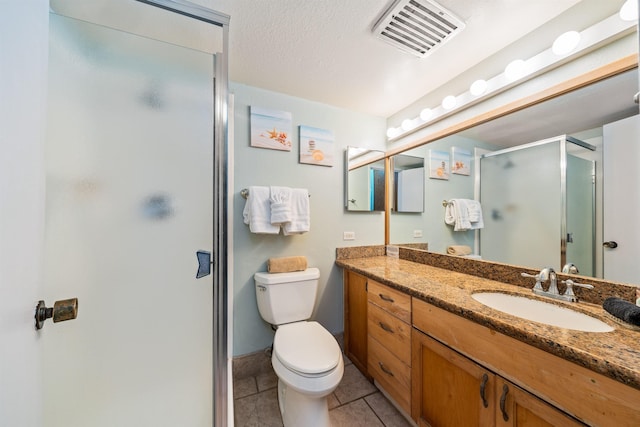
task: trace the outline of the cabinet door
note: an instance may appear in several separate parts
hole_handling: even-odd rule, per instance
[[[520,427],[524,427],[585,426],[563,412],[500,377],[496,377],[496,402],[498,402],[498,411],[496,415],[496,426],[501,427],[515,426]]]
[[[367,294],[367,278],[351,271],[345,270],[344,273],[344,337],[345,353],[358,369],[367,375],[367,307],[368,303]]]
[[[428,336],[414,329],[412,335],[412,416],[420,426],[451,427],[494,426],[496,407],[494,394],[495,378],[494,374]]]

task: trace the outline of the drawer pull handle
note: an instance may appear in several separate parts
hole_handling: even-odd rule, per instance
[[[483,402],[483,405],[486,409],[488,406],[488,402],[486,398],[485,392],[486,390],[486,386],[489,378],[487,374],[483,374],[482,380],[480,388],[480,395]]]
[[[509,389],[507,385],[505,383],[503,386],[503,391],[500,400],[500,409],[502,413],[504,421],[508,421],[509,417],[506,411],[506,400]]]
[[[382,362],[379,362],[379,365],[382,371],[388,375],[394,377],[394,373],[387,368],[386,368]]]
[[[379,324],[380,327],[387,332],[392,333],[392,334],[396,332],[391,327],[380,321]]]
[[[379,297],[383,300],[392,303],[396,302],[394,300],[394,299],[388,296],[381,293],[380,292]]]

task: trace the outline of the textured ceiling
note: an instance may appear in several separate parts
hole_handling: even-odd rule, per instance
[[[284,0],[211,0],[208,6],[231,16],[230,35],[230,80],[237,82],[373,115],[388,117],[545,23],[580,0],[441,0],[437,2],[464,20],[467,27],[444,47],[428,57],[421,59],[402,52],[373,36],[371,28],[382,13],[391,4],[392,0],[318,0],[314,1]]]

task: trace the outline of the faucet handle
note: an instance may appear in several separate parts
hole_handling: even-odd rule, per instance
[[[564,294],[564,295],[569,296],[575,296],[573,289],[574,286],[577,286],[589,289],[593,289],[594,287],[593,285],[589,284],[584,284],[575,282],[571,279],[567,279],[567,280],[562,281],[562,283],[566,284],[566,290]]]
[[[523,277],[532,278],[536,280],[536,283],[533,289],[539,290],[543,290],[541,283],[541,274],[532,275],[527,273],[522,272],[521,275]]]

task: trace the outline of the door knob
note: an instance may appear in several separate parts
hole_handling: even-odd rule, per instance
[[[47,308],[45,302],[42,300],[39,301],[35,311],[35,326],[37,330],[42,328],[46,319],[53,318],[53,322],[55,323],[63,321],[75,319],[77,317],[78,307],[78,298],[72,298],[70,299],[55,301],[53,308]]]
[[[605,248],[614,249],[618,247],[618,246],[617,242],[613,241],[606,241],[608,242],[604,242],[603,245]]]

